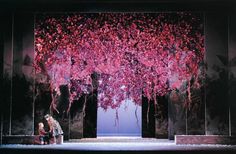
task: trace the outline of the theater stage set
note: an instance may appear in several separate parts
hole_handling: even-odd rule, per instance
[[[1,24],[0,29],[0,50],[1,96],[0,150],[0,154],[15,153],[116,153],[236,153],[236,76],[236,23],[236,3],[232,0],[140,0],[50,0],[20,0],[0,0],[0,7]],[[51,114],[60,124],[64,132],[64,140],[63,144],[40,145],[38,140],[38,122],[44,122],[46,132],[49,128],[44,118],[45,114]]]

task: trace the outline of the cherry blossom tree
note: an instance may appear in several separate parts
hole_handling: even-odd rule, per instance
[[[171,91],[177,89],[187,93],[190,101],[190,86],[200,87],[199,82],[202,73],[200,68],[204,58],[204,46],[203,23],[202,14],[194,13],[178,12],[180,13],[95,13],[49,14],[40,14],[36,16],[35,31],[35,67],[38,73],[45,75],[50,83],[51,91],[53,97],[55,92],[60,96],[59,85],[68,85],[70,92],[70,101],[77,99],[83,94],[87,94],[97,90],[99,94],[98,98],[99,106],[105,109],[109,107],[114,108],[119,107],[123,100],[128,98],[140,105],[142,95],[157,102],[156,97],[165,95]],[[93,84],[92,74],[96,74],[96,79],[98,82],[98,87]],[[53,99],[52,104],[55,103]]]

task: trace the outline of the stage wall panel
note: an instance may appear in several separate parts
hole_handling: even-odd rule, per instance
[[[11,114],[12,96],[11,98],[12,90],[11,92],[12,86],[12,77],[13,57],[12,38],[12,17],[13,17],[11,13],[7,14],[5,14],[3,18],[2,30],[3,44],[3,96],[2,94],[3,100],[2,112],[3,116],[3,135],[10,135],[11,133]]]
[[[12,117],[11,122],[12,120],[12,126],[11,130],[13,135],[32,135],[34,131],[33,106],[33,100],[34,94],[33,89],[34,85],[34,75],[32,63],[34,58],[33,59],[34,51],[34,15],[25,13],[15,13],[13,19],[13,66],[12,89]]]
[[[232,12],[231,13],[229,19],[229,51],[228,55],[229,65],[229,95],[230,111],[230,115],[231,121],[230,133],[233,137],[234,136],[236,135],[236,101],[235,103],[236,97],[236,59],[236,28],[235,30],[236,24],[236,18],[235,13],[236,15],[236,9]]]
[[[205,36],[206,58],[206,63],[207,67],[206,74],[206,115],[206,135],[229,135],[229,116],[228,93],[228,71],[227,67],[228,47],[228,19],[227,15],[222,12],[214,13],[208,12],[205,16]]]

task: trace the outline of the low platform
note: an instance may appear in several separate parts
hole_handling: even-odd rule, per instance
[[[31,145],[40,144],[39,137],[38,135],[6,135],[8,136],[3,136],[2,141],[3,144],[27,144]],[[63,135],[58,135],[60,136],[56,137],[56,143],[58,144],[62,144],[63,142]],[[53,137],[50,141],[50,143],[53,143],[54,142]]]
[[[212,144],[229,145],[236,145],[236,136],[217,135],[176,135],[175,138],[175,143],[178,144]]]

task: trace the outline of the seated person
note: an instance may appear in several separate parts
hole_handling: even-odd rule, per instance
[[[41,121],[39,124],[38,122],[38,131],[40,143],[41,145],[45,144],[49,144],[49,137],[48,133],[44,130],[44,125]]]
[[[45,119],[47,120],[49,127],[49,134],[50,138],[53,138],[53,142],[54,144],[57,143],[57,139],[60,137],[61,137],[63,141],[63,131],[58,121],[56,120],[51,116],[47,114],[46,116],[45,114]],[[62,142],[61,140],[60,144]]]

